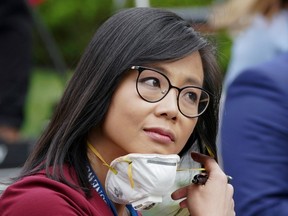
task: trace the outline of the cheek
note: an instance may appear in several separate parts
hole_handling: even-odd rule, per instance
[[[194,130],[197,123],[197,117],[196,119],[192,119],[192,121],[185,124],[183,124],[183,125],[180,130],[181,130],[181,134],[180,139],[181,147],[179,152],[183,149],[186,144],[188,140],[192,134]]]
[[[111,115],[115,120],[115,123],[126,123],[124,127],[129,127],[130,125],[139,124],[147,114],[149,105],[149,104],[142,99],[140,97],[137,92],[134,79],[130,79],[125,82],[122,83],[118,88],[112,98],[108,113],[107,112],[107,116],[109,119]],[[127,125],[128,121],[130,123]]]
[[[140,117],[143,110],[141,109],[142,107],[142,101],[138,96],[137,91],[132,88],[127,88],[123,89],[121,88],[114,96],[112,99],[107,115],[108,118],[113,118],[116,124],[117,123],[121,122],[119,123],[129,122],[131,123],[135,121]],[[128,126],[130,125],[125,125]]]
[[[128,128],[132,125],[139,124],[140,120],[140,118],[141,110],[140,110],[133,107],[135,106],[127,101],[121,104],[118,103],[118,105],[109,110],[109,112],[107,116],[107,123],[110,123],[110,127],[113,127],[122,125],[122,128],[117,128],[122,130]]]
[[[141,115],[143,115],[141,108],[141,100],[139,100],[136,90],[134,91],[132,86],[129,88],[119,88],[117,92],[114,95],[112,99],[104,122],[104,126],[105,130],[109,131],[109,133],[116,133],[120,137],[124,136],[128,134],[129,136],[133,136],[132,132],[141,121]]]

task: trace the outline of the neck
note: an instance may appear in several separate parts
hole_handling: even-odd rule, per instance
[[[102,161],[88,148],[88,152],[87,153],[89,161],[90,164],[94,172],[96,173],[99,180],[102,186],[105,188],[105,181],[107,173],[109,168],[106,166],[104,166]],[[115,207],[118,214],[119,215],[124,216],[128,216],[131,214],[127,210],[125,206],[126,205],[121,204],[113,203]]]
[[[100,182],[103,187],[105,186],[105,181],[108,170],[109,169],[105,166],[103,164],[93,153],[90,149],[88,149],[87,156],[88,156],[89,162],[93,170],[97,175],[98,178]]]

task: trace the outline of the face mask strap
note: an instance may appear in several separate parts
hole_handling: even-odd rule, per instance
[[[108,164],[107,163],[100,154],[94,147],[91,143],[90,145],[90,142],[87,141],[88,148],[102,161],[104,166],[106,166],[116,175],[118,173],[117,170],[112,167]]]
[[[104,166],[107,166],[115,175],[119,172],[118,171],[109,165],[100,154],[96,149],[91,143],[87,141],[88,148],[102,161]],[[133,189],[134,187],[134,181],[132,177],[132,161],[128,159],[123,159],[123,161],[128,163],[129,164],[128,169],[128,175],[130,184]]]
[[[205,168],[181,168],[183,169],[178,168],[177,171],[187,171],[191,170],[198,171],[205,171]]]
[[[205,146],[207,150],[209,155],[213,158],[215,158],[215,156],[210,148],[210,146],[209,148],[206,144]]]
[[[128,159],[123,159],[123,161],[128,163],[129,165],[128,164],[128,169],[127,173],[128,175],[131,188],[134,188],[134,181],[132,175],[132,161]]]

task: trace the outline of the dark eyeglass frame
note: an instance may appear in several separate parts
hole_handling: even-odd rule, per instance
[[[208,91],[201,87],[197,86],[189,85],[191,86],[186,86],[182,88],[178,88],[178,87],[172,85],[168,77],[160,71],[156,69],[144,66],[131,66],[130,70],[137,70],[138,72],[138,74],[136,82],[136,89],[138,94],[141,98],[147,102],[151,103],[155,103],[160,101],[169,93],[172,88],[177,89],[178,93],[177,100],[178,111],[179,110],[181,114],[188,118],[194,118],[198,117],[204,113],[207,109],[209,105],[210,101],[211,95]],[[150,70],[160,74],[168,81],[169,87],[167,91],[165,92],[161,98],[155,101],[148,100],[141,95],[138,88],[138,81],[141,74],[144,70]],[[184,114],[180,108],[179,103],[179,98],[181,91],[182,91],[188,88],[194,88],[198,89],[202,91],[206,94],[208,98],[206,99],[208,100],[207,104],[203,110],[204,111],[202,111],[196,115],[191,116]]]

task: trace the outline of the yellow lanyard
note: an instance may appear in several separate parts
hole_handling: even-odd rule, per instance
[[[103,163],[103,165],[107,167],[116,175],[118,174],[118,171],[114,168],[109,165],[100,154],[92,144],[87,141],[87,144],[89,148]],[[122,161],[127,162],[129,164],[127,174],[128,172],[128,175],[131,187],[134,188],[134,182],[132,176],[132,161],[128,159],[124,159],[123,157]]]

